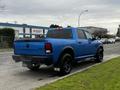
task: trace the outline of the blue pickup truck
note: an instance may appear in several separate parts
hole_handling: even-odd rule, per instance
[[[17,62],[23,62],[23,65],[30,69],[31,70],[38,70],[41,64],[52,65],[53,65],[55,71],[59,72],[59,73],[64,75],[70,73],[72,68],[72,64],[86,59],[89,58],[95,58],[93,59],[97,62],[102,62],[104,54],[102,53],[104,52],[103,45],[100,41],[93,38],[91,34],[87,31],[81,28],[60,28],[56,29],[49,29],[45,37],[43,38],[25,39],[19,39],[14,41],[14,55],[12,56],[14,61]]]

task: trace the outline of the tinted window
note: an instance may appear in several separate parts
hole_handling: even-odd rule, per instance
[[[81,30],[77,30],[79,40],[80,39],[86,39],[86,37],[83,31]]]
[[[92,39],[93,37],[92,36],[89,32],[85,32],[87,39]]]
[[[46,37],[51,38],[55,38],[64,39],[68,39],[72,38],[72,33],[71,29],[58,29],[54,30],[49,30]]]

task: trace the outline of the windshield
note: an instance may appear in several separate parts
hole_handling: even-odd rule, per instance
[[[46,36],[48,38],[53,38],[64,39],[68,39],[72,38],[72,30],[70,29],[55,29],[53,30],[48,30],[48,32]]]

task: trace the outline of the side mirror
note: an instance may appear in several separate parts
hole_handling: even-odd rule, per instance
[[[94,36],[92,39],[92,41],[97,40]]]
[[[96,38],[90,38],[87,40],[92,41],[96,40]]]

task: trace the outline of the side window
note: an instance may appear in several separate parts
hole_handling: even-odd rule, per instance
[[[78,35],[78,38],[81,39],[86,39],[86,37],[83,31],[78,29],[77,31]]]
[[[92,39],[93,38],[91,34],[90,33],[85,31],[85,32],[87,39]]]

